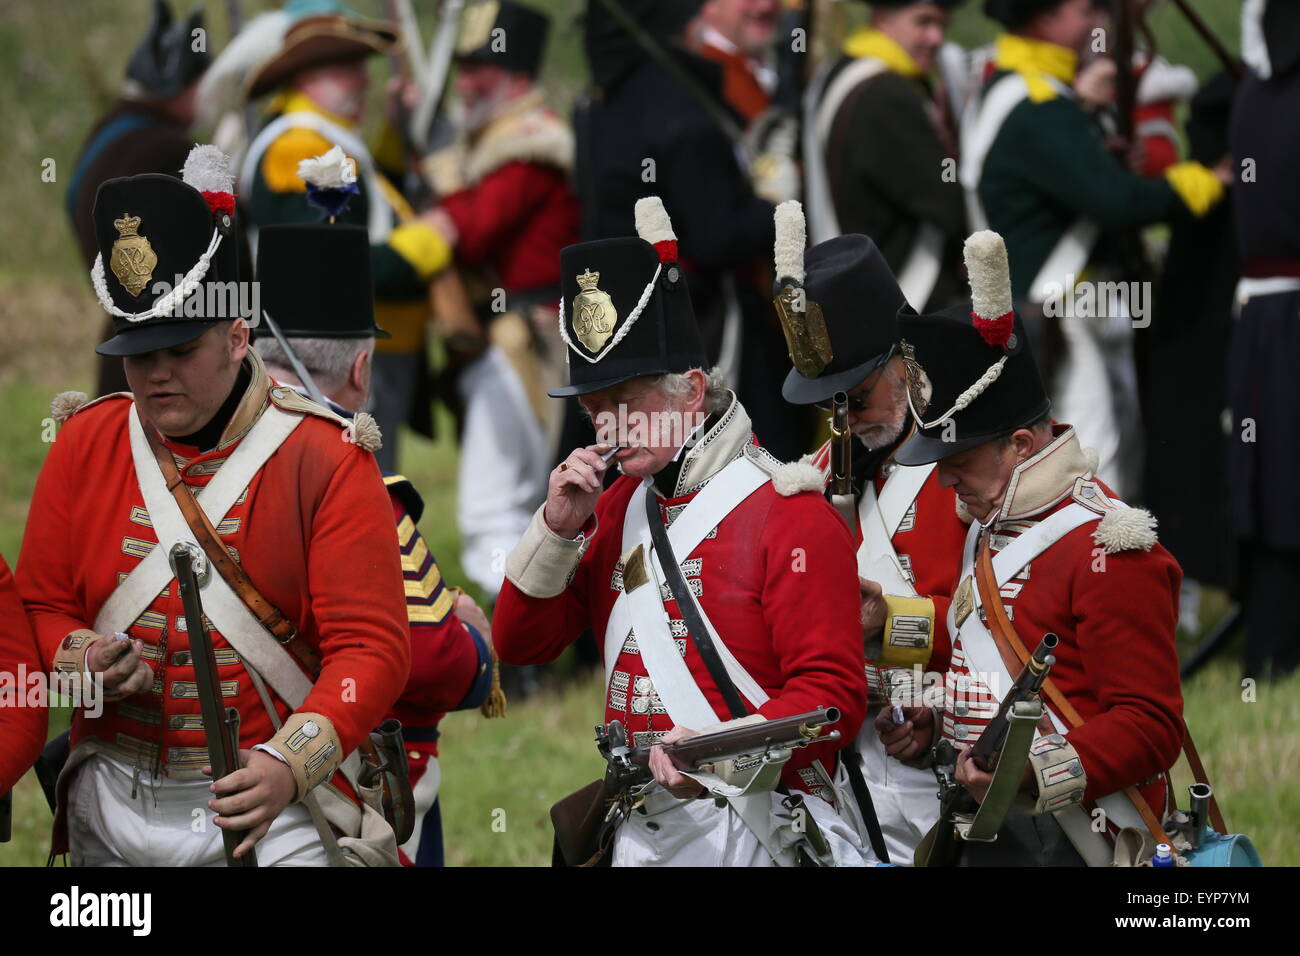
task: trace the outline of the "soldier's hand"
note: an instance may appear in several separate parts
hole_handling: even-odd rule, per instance
[[[861,609],[861,624],[865,640],[873,638],[883,630],[887,607],[883,594],[881,583],[859,577]]]
[[[603,488],[603,479],[609,463],[601,459],[601,453],[607,452],[612,446],[608,444],[598,444],[574,450],[550,475],[543,516],[549,528],[562,538],[571,539],[575,537],[593,513]]]
[[[1079,68],[1073,85],[1075,92],[1085,109],[1094,111],[1114,101],[1116,96],[1117,69],[1114,60],[1108,57],[1099,57],[1090,61]]]
[[[89,646],[86,656],[86,668],[101,684],[107,701],[120,700],[146,690],[151,686],[153,679],[152,669],[141,658],[144,643],[138,639],[121,640],[111,635],[102,636]]]
[[[649,768],[656,781],[673,796],[682,799],[703,797],[708,792],[698,782],[682,773],[663,748],[662,744],[669,744],[698,735],[698,731],[682,727],[673,727],[651,750],[649,760]]]
[[[974,751],[970,746],[959,752],[955,772],[955,779],[968,790],[978,803],[982,804],[992,780],[992,774],[981,770],[974,760]]]
[[[264,751],[240,750],[241,768],[212,783],[209,789],[218,796],[208,802],[208,808],[218,815],[215,824],[224,829],[249,830],[233,854],[241,858],[268,832],[274,820],[294,798],[297,792],[297,784],[288,765]],[[203,767],[205,773],[212,774],[211,766]]]
[[[891,714],[892,708],[884,707],[875,717],[875,727],[888,754],[900,760],[911,759],[929,748],[933,737],[934,723],[934,713],[929,707],[903,707],[904,723],[900,725],[894,724]]]
[[[487,641],[491,644],[491,634],[490,623],[485,613],[471,596],[462,592],[457,597],[454,610],[458,618],[464,623],[474,628]]]

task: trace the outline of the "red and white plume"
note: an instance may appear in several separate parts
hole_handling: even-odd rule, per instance
[[[182,170],[182,180],[201,193],[214,214],[222,212],[233,215],[235,209],[234,182],[230,158],[215,145],[195,145],[188,154]]]
[[[997,347],[1004,347],[1012,333],[1014,325],[1009,267],[1006,248],[1002,236],[990,230],[982,230],[971,235],[965,240],[964,253],[972,296],[972,316],[975,328],[987,344]]]
[[[636,201],[635,208],[635,223],[637,232],[640,237],[654,246],[662,264],[666,264],[678,261],[677,238],[673,231],[671,221],[660,198],[656,196],[647,196]]]

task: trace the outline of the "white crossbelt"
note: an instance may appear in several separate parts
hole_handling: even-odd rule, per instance
[[[859,503],[859,523],[864,537],[857,553],[858,574],[862,577],[880,583],[885,594],[910,597],[916,596],[915,588],[903,570],[892,541],[897,529],[937,465],[931,464],[917,467],[900,466],[889,476],[877,497],[874,484],[870,479],[865,481]]]
[[[1072,531],[1100,518],[1097,512],[1073,502],[1039,522],[994,556],[993,567],[996,586],[999,590],[1028,564]],[[1004,689],[1011,687],[1015,676],[1008,671],[991,633],[980,619],[981,601],[978,588],[972,586],[974,606],[960,627],[956,626],[954,608],[950,605],[948,623],[950,633],[958,634],[971,671],[996,678]],[[1071,806],[1053,814],[1074,847],[1090,866],[1109,866],[1113,859],[1111,847],[1103,835],[1093,830],[1088,814],[1079,806]],[[1146,830],[1141,816],[1128,798],[1121,792],[1105,796],[1095,801],[1116,826]],[[961,581],[974,574],[976,548],[981,526],[974,521],[964,543]],[[1057,733],[1068,736],[1070,728],[1049,706],[1046,710]]]

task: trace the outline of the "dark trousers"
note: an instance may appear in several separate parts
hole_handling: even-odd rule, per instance
[[[1043,866],[1082,866],[1086,865],[1054,818],[1049,815],[1033,816],[1012,811],[1008,814],[996,840],[991,843],[965,842],[959,866],[968,867],[1015,866],[1020,867]]]
[[[1300,620],[1295,613],[1295,601],[1300,592],[1300,552],[1275,548],[1256,541],[1243,542],[1241,550],[1244,578],[1242,591],[1246,634],[1243,662],[1244,676],[1257,678],[1285,676],[1300,666]]]

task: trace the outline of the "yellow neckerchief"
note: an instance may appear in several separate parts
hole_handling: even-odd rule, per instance
[[[268,106],[268,111],[273,114],[288,114],[298,112],[311,112],[321,116],[330,122],[347,130],[352,130],[356,125],[353,121],[325,109],[304,93],[296,90],[288,90],[275,97]]]
[[[846,38],[842,48],[846,55],[856,58],[874,58],[880,60],[892,71],[906,77],[913,78],[922,76],[923,72],[908,52],[893,39],[880,30],[869,28],[861,28]]]
[[[1025,79],[1031,101],[1037,103],[1052,99],[1057,95],[1057,91],[1049,81],[1049,77],[1059,80],[1068,86],[1073,84],[1079,59],[1075,52],[1064,47],[1014,34],[1002,34],[997,37],[994,64],[997,69],[1017,72]]]

